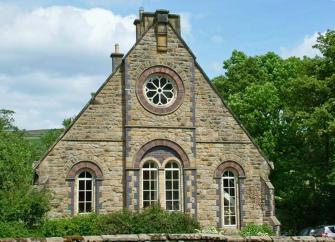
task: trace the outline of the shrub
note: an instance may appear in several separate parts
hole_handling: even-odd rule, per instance
[[[96,235],[100,232],[98,228],[97,221],[97,215],[93,214],[87,215],[80,215],[73,217],[67,218],[63,218],[48,220],[45,221],[40,228],[41,233],[46,237],[68,236],[91,235]]]
[[[29,237],[35,237],[40,235],[40,233],[38,231],[30,230],[27,229],[24,223],[16,222],[1,222],[0,220],[0,238],[4,238]]]
[[[252,224],[247,224],[246,227],[245,227],[241,230],[240,234],[245,237],[248,236],[257,236],[274,235],[274,233],[272,229],[269,225],[263,224],[264,225],[259,225],[251,223]]]

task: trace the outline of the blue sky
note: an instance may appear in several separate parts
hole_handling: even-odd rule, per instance
[[[198,61],[209,76],[214,77],[224,73],[222,62],[229,57],[233,49],[241,50],[250,55],[260,55],[272,50],[283,57],[293,56],[313,56],[319,53],[310,47],[315,43],[317,33],[335,28],[335,0],[210,0],[204,1],[192,0],[94,0],[58,1],[2,0],[0,6],[0,108],[15,110],[16,124],[21,128],[32,129],[60,127],[62,119],[76,115],[90,98],[90,93],[95,91],[111,72],[111,62],[109,55],[115,43],[119,41],[122,52],[126,52],[135,41],[135,29],[132,23],[138,12],[139,7],[144,7],[145,11],[154,11],[158,9],[168,9],[172,13],[179,13],[182,18],[182,35],[197,57]]]

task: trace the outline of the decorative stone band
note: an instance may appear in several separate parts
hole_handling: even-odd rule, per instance
[[[155,66],[147,69],[141,74],[137,81],[136,86],[136,94],[139,101],[144,108],[148,111],[155,114],[160,115],[165,115],[173,112],[177,110],[183,101],[185,92],[183,82],[182,80],[176,72],[168,67],[162,66]],[[154,106],[148,102],[145,96],[143,86],[148,77],[153,74],[162,74],[168,76],[175,81],[177,90],[177,96],[175,101],[170,105],[166,107],[160,107]]]
[[[151,149],[158,146],[168,147],[176,152],[180,158],[183,166],[183,168],[189,168],[190,166],[190,162],[188,157],[184,150],[177,144],[174,142],[169,140],[163,139],[157,139],[149,142],[142,146],[135,156],[134,164],[133,168],[140,168],[140,165],[141,161],[147,152]]]
[[[0,242],[32,242],[30,241],[39,242],[105,242],[136,241],[158,241],[162,242],[181,241],[197,241],[202,242],[207,241],[230,242],[298,242],[334,242],[335,240],[334,238],[319,237],[307,236],[252,236],[244,237],[236,235],[205,234],[200,234],[195,234],[126,234],[112,235],[90,236],[77,236],[61,237],[39,238],[12,238],[0,239]]]
[[[88,161],[82,161],[73,165],[68,174],[67,179],[68,180],[76,179],[75,178],[76,176],[80,170],[82,170],[87,169],[92,171],[93,173],[94,171],[95,179],[100,180],[104,179],[103,178],[103,174],[99,166],[92,162]]]
[[[236,175],[240,178],[244,178],[245,177],[245,173],[244,170],[241,165],[234,161],[224,161],[217,167],[215,171],[214,178],[222,178],[223,172],[228,169],[230,168],[233,173],[238,173],[234,175]]]

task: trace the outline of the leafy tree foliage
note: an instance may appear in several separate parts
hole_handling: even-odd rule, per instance
[[[33,174],[33,169],[32,164],[36,157],[37,152],[29,142],[24,137],[24,133],[13,125],[13,112],[8,110],[0,110],[0,221],[15,221],[23,223],[24,225],[31,226],[39,222],[48,209],[48,197],[46,191],[42,190],[38,190],[32,186]]]
[[[335,78],[335,31],[330,30],[325,34],[319,36],[316,46],[324,56],[312,58],[305,57],[301,59],[293,57],[284,59],[274,53],[270,52],[263,55],[250,57],[239,51],[233,51],[232,56],[224,62],[225,75],[214,78],[214,84],[262,149],[275,164],[275,169],[271,178],[276,188],[276,200],[277,214],[283,225],[283,229],[289,232],[295,232],[304,227],[327,223],[333,223],[335,207]]]

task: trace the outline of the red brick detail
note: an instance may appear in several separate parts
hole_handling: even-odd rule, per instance
[[[139,101],[144,108],[148,111],[155,114],[162,115],[168,114],[173,112],[177,110],[182,103],[183,101],[185,92],[183,82],[179,75],[173,70],[167,67],[163,66],[156,66],[146,69],[140,76],[136,84],[136,94]],[[169,77],[175,81],[177,90],[177,97],[173,104],[167,107],[156,107],[150,104],[145,97],[143,91],[143,87],[144,83],[151,74],[161,74],[169,76]]]
[[[87,161],[82,161],[73,165],[68,174],[67,179],[74,179],[77,174],[82,170],[86,169],[92,171],[97,179],[103,179],[103,174],[100,168],[95,163]]]
[[[214,178],[221,178],[225,170],[230,170],[235,173],[238,177],[245,177],[245,173],[244,170],[241,165],[234,161],[225,161],[220,164],[215,171]]]
[[[149,142],[142,146],[135,156],[134,167],[135,168],[140,168],[140,163],[143,158],[148,151],[154,147],[160,146],[164,146],[169,148],[173,150],[180,156],[182,164],[184,168],[188,168],[190,167],[190,163],[187,155],[185,152],[179,145],[172,141],[163,139],[157,139]]]

